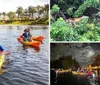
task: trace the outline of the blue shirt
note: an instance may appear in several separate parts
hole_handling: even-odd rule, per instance
[[[0,44],[0,51],[4,51],[4,49]]]
[[[26,38],[28,38],[28,34],[27,33],[23,33],[23,36]]]

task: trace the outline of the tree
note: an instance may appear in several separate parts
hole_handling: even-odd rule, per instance
[[[44,6],[41,6],[38,12],[40,15],[43,14],[44,10],[45,12]]]
[[[12,20],[16,19],[16,13],[11,11],[9,12],[7,13],[9,14],[7,14],[10,20]]]
[[[32,17],[33,19],[33,15],[36,11],[35,7],[31,6],[28,7],[29,13],[30,15],[31,13]]]
[[[29,11],[27,10],[29,9],[25,9],[24,12],[24,13],[27,17]]]
[[[2,14],[3,13],[0,13],[0,17]]]
[[[21,15],[22,15],[24,10],[23,11],[23,7],[19,6],[19,8],[18,6],[16,12],[18,15],[18,19],[19,19]]]
[[[4,20],[5,20],[6,12],[3,12],[2,15],[4,16],[3,19]]]
[[[40,10],[41,6],[39,5],[35,8],[37,8],[38,16],[39,19],[40,17]]]
[[[48,16],[49,8],[49,4],[45,4],[45,8],[44,9],[47,13]]]

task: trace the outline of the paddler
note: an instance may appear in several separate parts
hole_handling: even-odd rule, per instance
[[[29,41],[30,43],[31,40],[26,29],[25,28],[23,35],[22,33],[23,37],[24,42],[25,41]]]
[[[32,36],[30,32],[30,29],[28,27],[26,30],[25,28],[23,35],[23,39],[24,41],[28,41],[31,42],[33,40],[31,38]]]
[[[28,34],[29,37],[33,37],[32,36],[30,32],[30,29],[28,27],[26,30]]]

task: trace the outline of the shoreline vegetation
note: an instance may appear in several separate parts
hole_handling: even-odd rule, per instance
[[[100,41],[100,0],[52,0],[50,6],[51,4],[50,17],[50,22],[51,20],[50,24],[51,26],[50,32],[51,36],[51,41],[87,41],[85,42],[90,41]]]
[[[29,7],[24,9],[22,6],[17,7],[17,9],[14,13],[14,11],[6,12],[8,13],[4,12],[0,12],[0,25],[49,25],[49,4],[44,4],[46,5],[42,6],[39,5],[35,7],[33,6],[29,6]]]

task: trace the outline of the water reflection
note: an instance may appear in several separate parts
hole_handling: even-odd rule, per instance
[[[21,45],[23,46],[23,50],[25,50],[29,48],[33,48],[36,52],[39,52],[40,51],[40,47],[35,47],[31,46]]]

